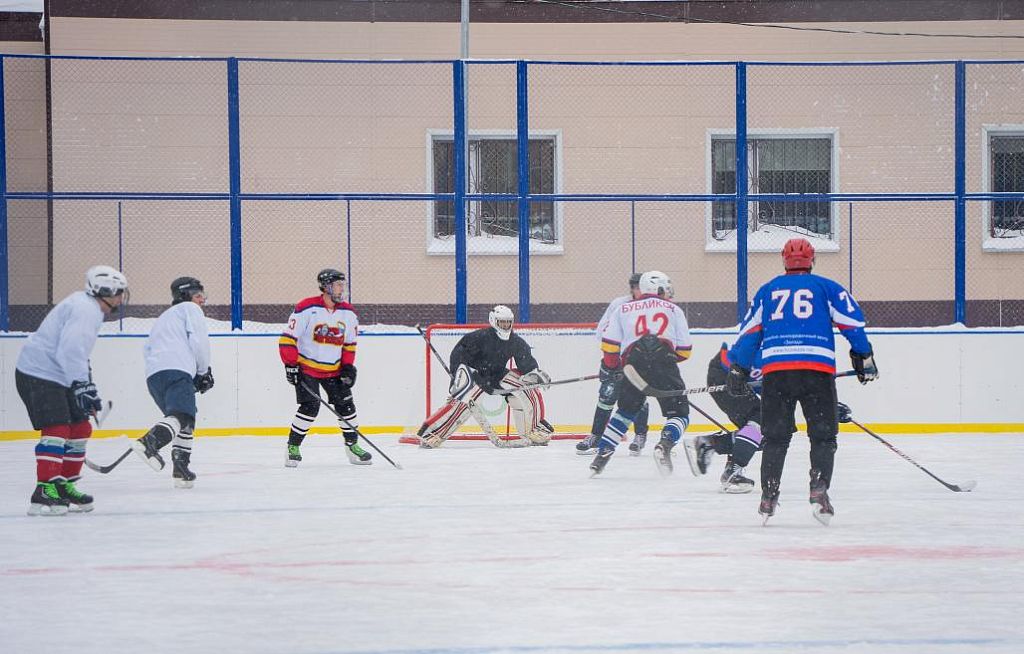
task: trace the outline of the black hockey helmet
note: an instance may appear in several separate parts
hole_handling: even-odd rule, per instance
[[[640,280],[642,273],[634,272],[629,278],[628,282],[630,288],[638,288]]]
[[[321,291],[326,292],[328,286],[336,281],[345,281],[346,277],[342,272],[335,269],[328,268],[320,271],[317,276],[318,285]]]
[[[171,284],[172,306],[184,302],[191,301],[195,294],[200,293],[204,293],[204,288],[199,279],[193,277],[185,276],[174,280]]]

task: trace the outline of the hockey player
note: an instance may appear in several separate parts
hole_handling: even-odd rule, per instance
[[[509,307],[498,304],[488,315],[489,326],[468,333],[459,340],[450,354],[451,383],[449,400],[424,422],[418,432],[423,449],[440,447],[472,413],[493,444],[498,447],[518,447],[548,444],[554,429],[545,419],[545,408],[539,386],[551,380],[549,376],[539,368],[528,344],[513,331],[514,315]],[[503,395],[511,410],[519,441],[504,441],[497,435],[477,403],[483,393]],[[517,369],[511,370],[506,366],[510,359],[514,360]]]
[[[35,449],[37,484],[31,497],[28,515],[52,516],[65,514],[69,511],[86,512],[93,510],[93,497],[82,492],[76,487],[85,458],[86,445],[92,431],[89,419],[104,407],[91,376],[89,358],[105,315],[114,311],[128,295],[127,277],[112,267],[99,265],[91,268],[86,273],[85,290],[72,293],[49,312],[37,330],[29,336],[18,357],[15,368],[16,388],[26,408],[34,429],[42,433]]]
[[[132,449],[155,470],[162,470],[166,464],[159,451],[172,442],[172,476],[175,488],[192,488],[196,476],[189,468],[197,410],[195,394],[209,391],[214,385],[207,325],[202,307],[206,301],[204,286],[195,277],[179,277],[170,286],[172,305],[158,317],[143,347],[148,391],[164,416],[144,436],[132,443]]]
[[[599,370],[600,388],[590,434],[576,444],[577,454],[585,455],[594,453],[597,443],[604,431],[615,405],[622,379],[621,369],[609,369],[602,359]],[[638,299],[641,295],[639,288],[640,273],[633,273],[628,280],[630,295],[622,296],[612,301],[597,324],[596,333],[599,340],[607,327],[611,317],[620,306],[626,302]],[[639,456],[646,442],[648,427],[649,407],[645,400],[633,422],[635,436],[629,447],[630,456]]]
[[[336,269],[322,269],[316,277],[321,294],[300,301],[289,318],[287,326],[279,340],[279,353],[285,368],[285,379],[295,387],[298,407],[292,423],[287,446],[286,467],[296,467],[301,460],[300,447],[320,409],[320,401],[309,392],[323,387],[331,404],[342,417],[339,423],[344,439],[346,456],[353,465],[371,465],[373,457],[358,444],[358,421],[352,391],[357,375],[355,360],[358,331],[358,318],[352,305],[343,300],[345,275]]]
[[[729,353],[731,365],[727,380],[730,393],[740,396],[750,393],[747,382],[757,351],[762,350],[762,409],[763,449],[761,468],[762,495],[759,510],[765,521],[775,513],[784,463],[791,436],[790,427],[798,401],[807,420],[810,443],[810,475],[809,498],[815,518],[827,525],[835,512],[827,492],[832,480],[838,423],[835,378],[835,347],[832,329],[834,324],[851,345],[850,358],[861,384],[877,379],[878,373],[871,346],[864,332],[865,321],[861,310],[850,293],[834,281],[811,273],[814,262],[814,248],[806,239],[798,238],[787,241],[782,251],[785,274],[774,278],[759,289],[741,326],[739,337]]]
[[[725,391],[710,394],[716,404],[739,429],[734,432],[722,431],[709,435],[700,435],[684,440],[684,450],[694,476],[706,474],[713,453],[728,455],[727,462],[720,478],[722,493],[748,493],[754,489],[754,481],[743,474],[744,469],[761,446],[761,400],[755,393],[736,397]],[[720,349],[709,362],[707,380],[708,386],[718,386],[726,383],[731,364],[728,357],[728,344],[723,343]],[[761,375],[759,355],[750,374],[751,381],[758,381]]]
[[[601,339],[605,366],[613,371],[630,364],[650,385],[667,390],[685,389],[677,364],[690,357],[692,345],[685,314],[672,300],[674,293],[671,279],[662,271],[647,271],[639,279],[640,298],[622,304],[614,313]],[[594,476],[600,474],[646,399],[632,383],[623,382],[620,388],[616,410],[611,417],[599,442],[598,451],[590,466]],[[666,475],[672,473],[671,451],[689,426],[689,403],[685,396],[657,398],[666,422],[653,453],[660,472]]]

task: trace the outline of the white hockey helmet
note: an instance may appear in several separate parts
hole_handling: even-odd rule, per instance
[[[98,265],[90,268],[86,273],[85,291],[92,297],[111,297],[123,294],[128,290],[128,282],[126,276],[121,272],[109,266],[103,265]]]
[[[659,295],[666,299],[670,299],[674,297],[674,291],[672,281],[667,274],[657,270],[653,270],[642,273],[639,282],[639,288],[642,293],[646,295]]]
[[[512,331],[514,320],[514,315],[511,309],[504,305],[496,305],[490,312],[488,318],[488,322],[495,331],[500,339],[505,340],[509,339]]]

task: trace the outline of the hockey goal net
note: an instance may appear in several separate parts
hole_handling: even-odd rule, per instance
[[[595,337],[595,323],[535,323],[515,325],[514,331],[529,344],[540,367],[551,375],[552,380],[595,374],[599,360],[599,349]],[[490,326],[486,324],[433,324],[424,331],[425,418],[447,402],[450,377],[445,367],[449,365],[451,351],[461,338],[472,331]],[[591,381],[551,387],[543,393],[547,419],[556,429],[553,439],[578,439],[587,435],[596,397],[596,382]],[[502,397],[484,394],[478,403],[499,436],[506,439],[515,439],[515,428],[510,411]],[[471,416],[448,441],[478,441],[488,439]],[[420,439],[414,435],[402,437],[401,442],[418,444]],[[508,361],[509,368],[514,367],[514,361]]]

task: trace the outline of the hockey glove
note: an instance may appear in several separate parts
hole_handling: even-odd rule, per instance
[[[747,383],[749,377],[750,371],[734,362],[731,366],[727,376],[726,383],[727,389],[730,395],[738,397],[749,395],[751,391]]]
[[[602,361],[600,366],[599,375],[599,380],[601,384],[608,382],[614,383],[621,379],[623,372],[622,368],[613,368],[608,366]]]
[[[550,387],[546,385],[551,381],[550,376],[551,375],[538,368],[529,372],[522,376],[521,380],[524,384],[529,385],[542,384],[541,388],[546,390]]]
[[[353,387],[356,381],[357,373],[356,367],[351,364],[346,364],[341,366],[339,374],[339,379],[341,383],[350,388]]]
[[[71,391],[77,404],[84,413],[88,415],[93,415],[102,410],[103,404],[98,395],[97,389],[94,383],[90,381],[75,381],[71,387]]]
[[[195,376],[193,380],[195,389],[198,393],[202,394],[212,389],[214,385],[214,378],[212,372],[212,368],[210,366],[204,374]]]
[[[849,406],[841,402],[837,402],[837,419],[839,423],[848,423],[852,422],[852,413]]]
[[[850,356],[854,371],[856,372],[857,377],[861,384],[865,384],[878,378],[879,374],[877,367],[873,358],[873,353],[861,354],[855,352],[851,349]]]
[[[294,386],[298,386],[300,370],[297,365],[285,365],[285,373],[286,379],[288,383]]]

